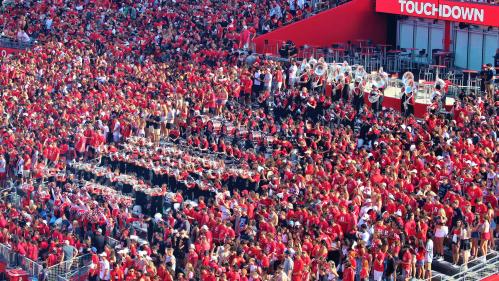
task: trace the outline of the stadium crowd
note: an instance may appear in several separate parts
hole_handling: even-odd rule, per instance
[[[499,211],[497,200],[499,189],[497,96],[469,95],[456,102],[451,117],[429,113],[422,121],[385,108],[377,113],[346,88],[329,96],[312,90],[310,84],[297,87],[296,66],[266,60],[257,56],[241,57],[239,50],[248,47],[262,20],[270,6],[286,3],[253,1],[57,1],[28,1],[4,8],[0,23],[19,34],[24,32],[39,43],[32,49],[1,59],[0,144],[0,184],[14,180],[22,196],[21,204],[1,203],[0,242],[11,246],[19,254],[50,266],[83,253],[91,254],[89,280],[368,280],[395,280],[400,273],[405,278],[430,278],[432,260],[443,260],[445,246],[452,250],[452,263],[467,263],[472,258],[484,257],[495,244]],[[207,187],[197,183],[192,188],[212,191],[193,198],[181,189],[173,190],[176,207],[164,215],[137,215],[128,211],[130,200],[109,190],[96,196],[69,167],[72,162],[112,155],[132,138],[139,138],[140,151],[152,151],[164,140],[182,146],[183,152],[198,151],[215,153],[221,162],[228,159],[241,166],[237,174],[222,163],[211,177]],[[147,223],[147,241],[139,240],[132,224],[137,221]],[[191,159],[192,165],[182,169],[204,172],[210,168]],[[152,167],[160,162],[154,152],[142,154]],[[122,245],[106,246],[106,236],[116,238]],[[235,186],[229,180],[241,176],[247,185]]]

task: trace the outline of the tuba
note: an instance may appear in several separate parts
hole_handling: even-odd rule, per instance
[[[327,69],[327,65],[324,63],[317,63],[314,69],[314,74],[318,76],[324,76],[322,75],[326,74]]]
[[[350,73],[352,72],[352,68],[348,63],[347,61],[344,61],[341,66],[340,71],[342,73]]]
[[[367,73],[364,68],[364,67],[360,65],[360,66],[357,67],[354,73],[354,75],[355,81],[360,83],[366,77]]]
[[[339,73],[339,68],[340,68],[338,64],[334,63],[330,64],[328,64],[327,77],[327,81],[328,83],[332,83],[335,79],[336,77]]]
[[[312,56],[311,56],[308,62],[309,64],[312,68],[316,66],[315,65],[319,62]]]
[[[376,87],[378,89],[376,90],[372,90],[369,95],[368,98],[369,102],[374,103],[378,102],[380,98],[380,92],[381,91],[377,90],[383,88],[386,84],[385,80],[382,75],[381,73],[374,73],[372,77],[372,86]]]
[[[380,97],[380,93],[379,90],[373,90],[369,93],[368,100],[371,104],[373,104],[379,101]]]
[[[444,89],[446,85],[445,81],[441,79],[437,79],[434,85],[435,90],[438,87],[436,86],[441,86],[439,87],[441,91],[442,90]]]
[[[407,86],[409,81],[412,80],[414,80],[414,75],[413,73],[408,71],[409,72],[405,72],[402,77],[402,82],[404,86]]]
[[[302,61],[300,68],[300,72],[302,73],[303,72],[308,68],[309,68],[309,65],[306,58],[305,57]]]
[[[375,73],[372,78],[372,85],[378,88],[379,89],[384,88],[386,84],[386,80],[384,78],[381,73]]]
[[[434,88],[431,98],[431,102],[435,102],[440,103],[441,101],[443,91],[446,85],[445,81],[441,79],[438,79],[435,81]]]
[[[338,82],[344,82],[345,78],[345,75],[343,73],[339,73],[335,78],[335,81]]]

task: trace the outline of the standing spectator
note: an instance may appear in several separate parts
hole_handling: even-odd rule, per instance
[[[95,247],[97,251],[97,254],[99,254],[103,253],[106,245],[106,239],[103,235],[102,233],[102,229],[98,228],[97,231],[96,235],[92,238],[92,244],[91,242],[92,247]]]
[[[100,281],[109,281],[111,277],[110,272],[110,264],[108,260],[107,259],[107,254],[104,252],[103,252],[98,256],[100,256],[100,260],[99,267],[100,271],[99,272],[99,277]]]

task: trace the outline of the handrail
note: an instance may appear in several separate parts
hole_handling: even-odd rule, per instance
[[[0,47],[9,48],[13,49],[24,50],[30,48],[34,45],[34,42],[33,41],[29,42],[22,42],[8,37],[2,36],[0,36]]]
[[[454,274],[450,276],[446,274],[442,273],[437,274],[432,276],[432,280],[450,280],[448,281],[462,280],[474,272],[478,272],[482,270],[495,263],[499,263],[499,252],[492,250],[490,250],[487,256],[493,256],[492,258],[488,259],[486,263],[480,262],[483,257],[479,257],[469,261],[468,264],[474,262],[479,261],[479,263],[471,267],[467,268],[464,264],[459,267],[459,272]]]
[[[59,277],[64,276],[68,274],[72,274],[76,271],[78,271],[82,268],[86,267],[91,259],[91,254],[83,254],[85,255],[80,255],[70,260],[61,262],[46,269],[47,275],[48,280],[53,281],[58,280]]]
[[[6,261],[9,266],[19,267],[26,271],[30,276],[39,277],[43,272],[43,265],[24,256],[16,252],[8,245],[0,243],[0,254]]]

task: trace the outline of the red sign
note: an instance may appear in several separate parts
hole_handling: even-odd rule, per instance
[[[469,23],[479,25],[499,27],[499,6],[467,2],[460,2],[448,0],[376,0],[376,11],[379,12],[397,14],[410,16],[444,20]]]
[[[21,52],[21,50],[17,49],[8,48],[0,47],[0,57],[5,57],[9,54],[18,53],[16,52]]]

